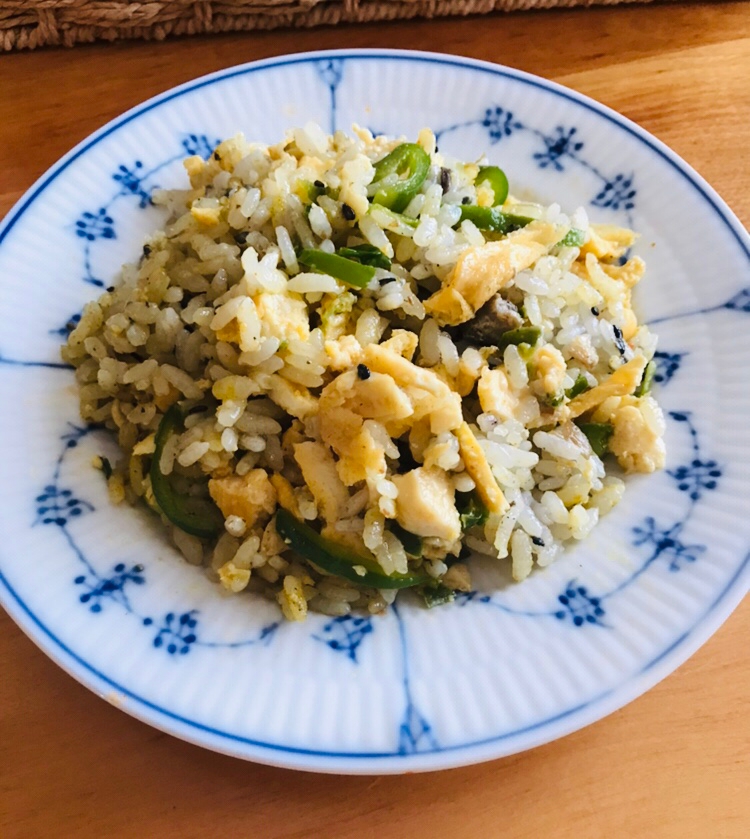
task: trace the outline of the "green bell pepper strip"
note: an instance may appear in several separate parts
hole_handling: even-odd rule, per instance
[[[375,186],[390,176],[398,175],[399,179],[393,184],[378,188],[372,200],[374,204],[378,204],[397,212],[402,212],[418,192],[425,180],[430,166],[430,156],[416,143],[403,143],[398,146],[376,164],[373,180]]]
[[[327,274],[352,286],[359,288],[365,288],[375,276],[375,268],[354,261],[338,254],[332,254],[316,249],[303,249],[298,255],[298,261],[302,264],[317,271]]]
[[[481,167],[475,181],[475,187],[487,183],[494,193],[493,208],[501,205],[506,201],[509,191],[509,185],[507,177],[502,169],[496,166]]]
[[[558,247],[581,247],[585,241],[585,232],[577,228],[571,228],[568,232],[557,244]]]
[[[420,593],[427,608],[430,609],[455,601],[455,591],[443,585],[438,585],[434,587],[425,587]]]
[[[484,524],[487,520],[490,513],[479,497],[475,490],[465,494],[460,493],[456,500],[456,506],[458,510],[462,529],[465,531],[474,526]]]
[[[390,532],[399,539],[406,553],[410,556],[417,558],[422,557],[423,545],[421,537],[406,530],[395,521],[390,524]]]
[[[182,429],[184,418],[182,410],[175,403],[167,411],[161,421],[155,436],[155,448],[149,472],[154,498],[160,510],[172,523],[185,532],[203,539],[208,539],[217,535],[223,527],[224,517],[211,499],[180,495],[175,490],[169,476],[164,475],[160,468],[160,460],[164,447],[171,436]]]
[[[510,213],[505,213],[496,208],[488,208],[471,205],[462,205],[460,222],[467,219],[473,222],[478,229],[505,234],[509,233],[524,227],[531,223],[534,219],[524,216],[520,216]]]
[[[590,386],[587,379],[583,374],[579,373],[573,385],[565,391],[566,398],[571,399],[590,389]]]
[[[400,235],[408,235],[404,228],[415,230],[419,224],[419,220],[393,211],[380,205],[372,204],[367,214],[381,218],[375,220],[385,229]]]
[[[498,349],[503,350],[510,345],[517,345],[526,344],[533,347],[538,342],[541,335],[541,329],[536,326],[530,326],[528,327],[521,327],[508,331],[503,334],[498,342]]]
[[[285,509],[278,509],[276,516],[276,528],[278,533],[291,547],[321,570],[359,585],[381,589],[402,589],[430,583],[433,579],[425,572],[397,573],[386,575],[373,556],[365,556],[355,553],[346,547],[335,542],[325,539],[308,525],[299,521]],[[361,575],[354,569],[359,566],[365,570]]]
[[[340,256],[356,261],[362,264],[386,270],[390,269],[391,265],[391,259],[378,248],[369,244],[356,245],[356,246],[339,248],[337,252]]]
[[[614,429],[610,423],[578,423],[578,426],[588,439],[594,453],[601,457],[609,451],[609,440],[613,433]]]
[[[650,360],[644,369],[641,380],[634,392],[634,396],[641,397],[647,394],[651,390],[656,370],[656,365],[654,361]]]

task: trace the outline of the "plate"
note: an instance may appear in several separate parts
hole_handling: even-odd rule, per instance
[[[572,732],[619,708],[672,671],[715,631],[748,589],[750,518],[747,367],[750,362],[750,244],[739,222],[708,185],[669,149],[625,118],[570,90],[521,72],[471,60],[420,53],[358,50],[295,55],[232,68],[176,88],[126,113],[81,143],[38,181],[11,212],[0,231],[0,437],[3,447],[0,567],[0,596],[7,611],[45,652],[83,684],[128,713],[178,737],[235,756],[285,767],[352,773],[393,773],[463,765],[518,752]],[[148,200],[152,188],[185,182],[179,161],[188,154],[208,155],[217,141],[238,131],[267,142],[311,118],[330,130],[357,122],[375,131],[412,136],[424,125],[432,126],[443,149],[467,160],[484,152],[529,193],[570,210],[583,205],[595,221],[634,226],[649,270],[636,305],[660,335],[656,393],[667,414],[668,467],[658,475],[631,477],[624,499],[584,543],[519,586],[489,586],[487,568],[477,567],[478,590],[431,612],[406,599],[383,617],[310,618],[303,624],[282,624],[274,606],[248,597],[229,597],[176,556],[147,512],[111,505],[91,458],[114,448],[108,436],[80,424],[72,372],[59,362],[59,345],[84,303],[98,294],[161,219]]]

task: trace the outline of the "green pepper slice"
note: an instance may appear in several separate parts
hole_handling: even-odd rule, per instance
[[[557,244],[558,247],[581,247],[585,241],[585,232],[577,228],[571,228],[568,232]]]
[[[538,342],[541,335],[541,328],[533,325],[528,327],[521,327],[508,331],[503,334],[498,342],[498,349],[503,350],[510,345],[517,345],[526,344],[533,347]]]
[[[479,497],[475,490],[468,493],[459,493],[455,503],[458,509],[462,528],[465,531],[474,526],[484,524],[487,520],[489,515],[489,511]]]
[[[653,383],[656,370],[656,365],[654,361],[650,360],[644,369],[641,380],[634,392],[634,396],[641,397],[647,394],[651,390]]]
[[[327,274],[352,286],[359,288],[365,288],[375,275],[375,268],[354,261],[338,254],[332,254],[316,249],[303,249],[298,255],[298,261],[302,264],[317,271]]]
[[[579,373],[573,385],[565,391],[566,398],[571,399],[590,389],[590,386],[586,377],[581,373]]]
[[[394,184],[378,188],[373,199],[373,204],[378,204],[397,212],[402,212],[418,192],[425,180],[430,166],[430,156],[416,143],[403,143],[398,146],[376,164],[373,179],[375,186],[388,177],[394,175],[400,176]]]
[[[506,201],[509,191],[509,185],[507,177],[502,169],[496,166],[486,166],[480,168],[477,176],[475,180],[475,186],[479,186],[486,183],[492,189],[494,196],[493,203],[493,207],[501,205]]]
[[[609,440],[613,433],[614,429],[610,423],[579,423],[578,426],[588,439],[594,453],[601,457],[609,451]]]
[[[363,244],[350,247],[342,247],[338,249],[338,255],[358,262],[362,264],[381,268],[387,271],[391,266],[391,259],[378,248],[369,244]]]
[[[430,609],[455,601],[455,591],[441,584],[434,587],[425,587],[420,593],[427,608]]]
[[[149,472],[154,497],[160,510],[172,523],[185,532],[203,539],[211,538],[217,535],[223,527],[224,517],[211,499],[180,495],[176,492],[170,477],[162,474],[159,463],[164,447],[171,436],[183,427],[184,415],[178,405],[174,404],[167,411],[161,421],[155,436],[155,448]]]
[[[417,558],[422,557],[423,546],[422,539],[417,535],[406,530],[395,521],[390,523],[390,531],[399,539],[406,553],[410,556]]]
[[[531,223],[534,219],[524,216],[520,216],[510,213],[505,213],[496,208],[488,208],[471,205],[462,205],[460,222],[467,219],[473,222],[478,229],[505,234],[509,233],[524,227]]]
[[[295,550],[315,565],[325,572],[363,586],[385,589],[401,589],[429,583],[432,578],[424,572],[386,575],[380,567],[374,557],[357,554],[344,546],[324,538],[308,525],[299,521],[287,510],[279,509],[276,515],[276,529],[283,539]],[[365,570],[361,575],[354,569],[359,566]]]

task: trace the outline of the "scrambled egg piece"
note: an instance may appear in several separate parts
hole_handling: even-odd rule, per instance
[[[506,511],[509,505],[492,472],[486,457],[467,422],[463,422],[455,432],[459,440],[460,454],[464,461],[466,470],[475,482],[477,491],[490,512],[502,513]]]
[[[448,324],[456,325],[472,318],[475,312],[495,294],[508,284],[518,272],[529,267],[563,238],[567,232],[567,227],[541,221],[535,221],[521,229],[513,232],[503,239],[470,249],[462,253],[443,287],[426,301],[425,308],[442,325]]]
[[[325,341],[324,348],[329,360],[329,366],[331,370],[338,371],[347,370],[358,364],[362,357],[363,349],[356,337],[352,335],[347,335],[335,340],[329,340]]]
[[[666,450],[662,436],[665,426],[662,410],[651,396],[646,396],[639,399],[631,396],[608,399],[591,417],[594,422],[611,422],[614,430],[609,442],[610,451],[616,456],[619,464],[627,472],[651,473],[665,466]],[[644,411],[650,412],[651,423],[647,420]]]
[[[398,354],[410,361],[411,361],[417,348],[419,339],[417,334],[408,330],[398,329],[394,329],[390,338],[381,344],[382,347]]]
[[[257,314],[261,321],[263,335],[276,337],[280,340],[287,340],[294,337],[305,342],[309,336],[310,332],[307,305],[304,299],[299,295],[288,292],[280,294],[264,292],[259,294],[254,298]]]
[[[342,512],[349,498],[349,492],[339,477],[334,459],[327,447],[320,443],[310,441],[294,444],[294,457],[302,472],[303,478],[326,522],[333,523],[342,518]]]
[[[606,399],[613,396],[624,396],[633,393],[640,382],[648,360],[640,355],[635,357],[614,371],[610,377],[600,384],[576,397],[567,404],[567,416],[572,419],[581,415],[601,404]]]
[[[364,362],[371,371],[385,373],[391,376],[408,397],[413,407],[413,422],[428,416],[432,433],[436,434],[455,429],[463,420],[460,396],[449,387],[434,371],[419,367],[392,351],[379,345],[371,344],[365,348]]]
[[[537,378],[534,384],[537,390],[541,390],[542,394],[554,396],[561,392],[566,373],[566,365],[565,360],[561,352],[550,343],[538,349],[534,356],[534,362]]]
[[[321,438],[339,455],[338,472],[345,485],[350,485],[386,471],[385,455],[364,425],[364,419],[398,421],[413,415],[412,405],[408,397],[397,385],[393,378],[389,375],[372,370],[368,379],[360,379],[355,369],[341,374],[325,387],[321,395],[319,419]]]
[[[288,620],[297,621],[301,621],[305,619],[308,611],[307,602],[305,597],[303,580],[296,576],[292,575],[287,575],[284,579],[282,590],[277,594],[277,599],[284,615]]]
[[[461,536],[461,524],[459,514],[454,503],[454,487],[447,473],[443,469],[418,467],[402,475],[394,475],[392,479],[399,492],[396,502],[396,520],[404,529],[419,536],[440,538],[451,543]]]
[[[632,230],[612,225],[600,224],[592,224],[589,228],[589,235],[587,241],[581,248],[581,254],[591,253],[598,259],[616,259],[623,255],[628,248],[634,243],[637,237]]]
[[[243,476],[232,476],[210,479],[208,483],[210,495],[221,511],[225,518],[233,515],[241,517],[249,528],[253,527],[257,522],[267,519],[275,510],[277,498],[276,492],[265,470],[255,469]]]
[[[304,419],[315,414],[318,410],[318,401],[307,388],[276,375],[272,377],[269,389],[271,399],[288,413],[299,419]]]
[[[477,386],[477,390],[480,403],[483,412],[496,414],[500,419],[505,420],[513,418],[520,402],[518,397],[513,393],[505,371],[501,368],[491,369],[487,366],[482,372]]]

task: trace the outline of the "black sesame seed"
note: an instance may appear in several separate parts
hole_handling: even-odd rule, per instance
[[[360,380],[365,380],[370,379],[371,373],[368,367],[364,364],[361,363],[357,365],[357,374]]]
[[[469,196],[464,196],[461,203],[464,205],[468,205],[469,204],[471,200]]]
[[[451,170],[445,167],[441,167],[439,177],[439,182],[442,189],[443,195],[449,191],[451,184]]]
[[[143,255],[147,257],[151,254],[152,250],[151,246],[147,244],[146,243],[143,247]]]
[[[621,355],[624,355],[627,350],[627,346],[624,340],[622,331],[617,325],[613,324],[613,328],[614,340],[616,346]]]
[[[345,219],[349,221],[352,221],[357,217],[354,211],[348,204],[344,203],[342,206],[342,214]]]
[[[546,545],[545,544],[544,540],[537,536],[533,536],[532,535],[531,540],[533,544],[539,547],[543,547]]]
[[[320,180],[315,180],[314,182],[314,186],[319,189],[325,189],[325,183]]]
[[[217,160],[215,161],[220,161],[221,159],[221,157],[218,151],[214,151],[212,155],[213,159]]]
[[[106,291],[111,293],[112,292],[116,289],[115,288],[114,286],[108,286],[106,289]]]
[[[439,149],[438,150],[438,146],[436,143],[434,151],[436,153],[438,153]]]
[[[238,245],[242,245],[246,243],[247,239],[248,233],[243,231],[244,232],[237,232],[233,234],[233,238]]]
[[[592,315],[596,316],[600,316],[600,311],[598,307],[594,306],[592,306],[590,312],[591,310]]]

